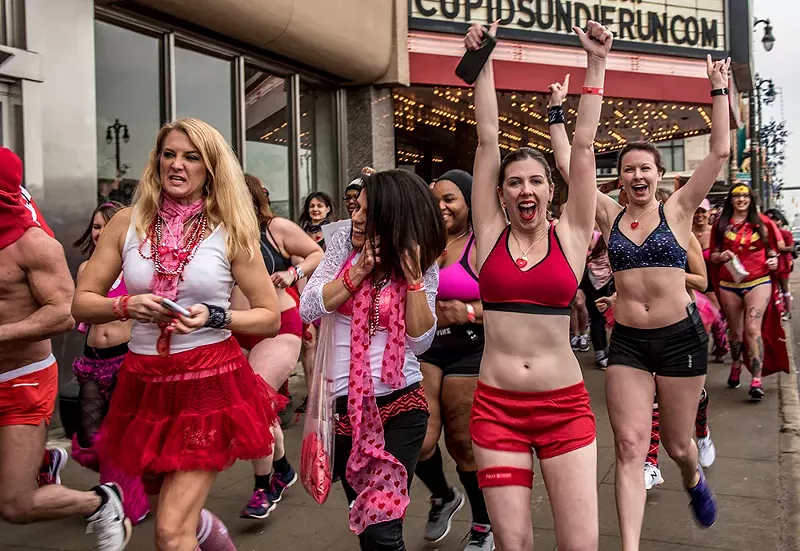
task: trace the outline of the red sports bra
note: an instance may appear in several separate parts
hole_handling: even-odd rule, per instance
[[[508,245],[510,226],[503,231],[483,265],[479,275],[479,285],[484,310],[488,310],[549,315],[569,315],[571,304],[577,292],[578,282],[564,254],[553,225],[549,230],[548,251],[542,260],[527,271],[521,270],[514,261],[511,255]]]

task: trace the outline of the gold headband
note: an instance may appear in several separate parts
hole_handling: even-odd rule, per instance
[[[733,194],[738,194],[745,193],[750,194],[750,188],[745,185],[739,185],[735,187],[734,187],[731,192]]]

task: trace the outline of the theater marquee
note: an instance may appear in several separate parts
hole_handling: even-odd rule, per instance
[[[410,29],[460,34],[472,23],[488,24],[496,19],[500,19],[499,37],[516,40],[569,45],[578,44],[571,30],[573,25],[584,27],[589,19],[594,19],[609,27],[615,33],[615,49],[637,52],[689,57],[699,57],[714,51],[727,52],[726,35],[725,0],[596,0],[580,1],[558,0],[409,0]]]

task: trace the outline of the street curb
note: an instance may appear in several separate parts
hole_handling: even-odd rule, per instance
[[[780,547],[782,551],[793,551],[800,548],[800,397],[798,393],[798,380],[797,367],[795,363],[793,330],[790,323],[784,324],[786,332],[786,341],[790,363],[790,374],[779,373],[779,410],[781,419],[779,447],[780,481],[780,499],[783,520],[781,524]]]

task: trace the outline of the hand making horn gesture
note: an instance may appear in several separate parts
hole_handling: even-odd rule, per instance
[[[580,39],[582,46],[589,56],[599,59],[606,59],[613,42],[613,33],[606,27],[594,21],[589,20],[586,31],[576,26],[573,29]]]
[[[727,88],[728,84],[728,78],[731,59],[729,57],[724,60],[712,61],[711,55],[707,55],[707,74],[713,89]]]
[[[568,94],[569,83],[570,79],[570,74],[566,74],[563,84],[557,82],[549,85],[550,96],[549,100],[548,107],[554,107],[562,105],[563,102]]]

